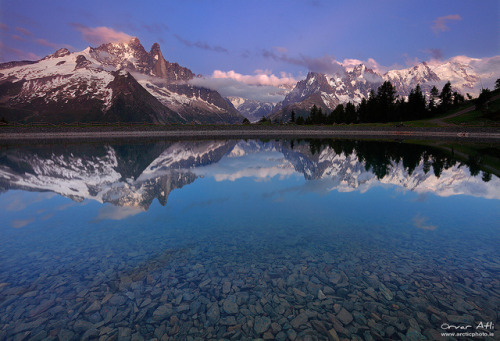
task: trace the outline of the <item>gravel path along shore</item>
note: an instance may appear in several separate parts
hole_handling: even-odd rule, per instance
[[[123,125],[119,126],[0,126],[0,140],[17,140],[32,139],[41,140],[48,139],[95,138],[101,139],[106,138],[131,138],[148,137],[171,138],[239,138],[273,137],[314,137],[333,138],[337,137],[354,138],[409,138],[464,139],[496,140],[500,141],[500,128],[492,127],[451,127],[429,128],[391,127],[364,127],[342,126],[294,126],[290,125],[278,126],[219,125],[207,126],[186,125],[170,126],[142,125]]]

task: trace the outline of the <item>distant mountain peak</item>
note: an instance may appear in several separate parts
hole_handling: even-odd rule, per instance
[[[274,103],[247,99],[241,97],[233,96],[228,96],[227,99],[241,114],[252,122],[255,122],[259,120],[270,113],[274,107]]]
[[[45,60],[55,58],[60,58],[71,54],[71,53],[68,49],[64,48],[60,48],[62,49],[59,49],[55,52],[54,53],[47,56],[42,59],[43,60]]]

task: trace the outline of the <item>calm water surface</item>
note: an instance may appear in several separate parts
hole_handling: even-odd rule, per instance
[[[499,339],[500,311],[500,211],[499,146],[438,143],[428,146],[418,143],[317,140],[302,141],[212,140],[117,143],[69,143],[40,146],[1,145],[0,155],[0,339],[39,340],[117,339],[122,340],[195,340],[224,339],[328,340],[442,339],[442,332],[469,332],[454,339]]]

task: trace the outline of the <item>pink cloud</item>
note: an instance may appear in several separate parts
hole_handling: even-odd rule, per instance
[[[11,222],[12,227],[16,228],[20,228],[25,226],[33,222],[34,222],[34,218],[28,218],[30,219],[19,220],[15,220]]]
[[[50,42],[44,39],[37,39],[34,41],[40,45],[55,48],[59,47],[58,46],[57,44]]]
[[[275,50],[281,53],[288,53],[288,49],[285,47],[280,46],[277,46],[273,47]]]
[[[36,39],[35,42],[40,45],[53,48],[56,49],[60,49],[58,48],[64,47],[71,50],[74,50],[74,47],[70,46],[72,45],[64,44],[60,44],[48,41],[49,40],[43,39]]]
[[[26,39],[18,35],[12,34],[11,37],[12,39],[20,41],[25,41]]]
[[[123,32],[117,31],[111,28],[102,26],[100,27],[88,27],[84,25],[76,23],[70,24],[78,31],[82,34],[83,39],[93,45],[100,45],[104,43],[126,42],[133,38],[133,37]]]
[[[450,21],[458,21],[462,20],[461,16],[457,14],[453,14],[455,15],[449,15],[441,17],[439,17],[435,20],[433,22],[432,29],[436,34],[439,32],[449,31],[451,29],[446,24]]]
[[[144,209],[136,207],[121,207],[109,205],[105,205],[99,210],[98,215],[96,219],[97,221],[104,220],[121,220],[138,214],[144,212]]]
[[[355,59],[344,59],[341,64],[349,70],[360,64],[364,64],[367,68],[371,69],[376,72],[380,74],[384,74],[389,71],[392,70],[399,69],[403,69],[404,67],[396,63],[390,66],[386,66],[382,65],[372,58],[368,58],[368,60],[366,61]]]
[[[18,60],[38,60],[41,58],[35,54],[31,52],[26,52],[19,49],[14,48],[7,46],[0,41],[0,60],[2,60],[6,61],[3,53],[6,52],[13,56]]]
[[[215,45],[211,45],[206,42],[201,41],[193,42],[183,38],[176,34],[174,36],[183,44],[188,47],[193,47],[205,50],[213,51],[223,53],[229,53],[229,51],[225,48],[221,46]]]
[[[4,24],[5,23],[0,23],[0,29],[3,30],[8,31],[8,25]]]
[[[419,59],[416,57],[411,58],[408,54],[404,54],[405,62],[406,66],[407,66],[411,67],[419,64]]]
[[[236,72],[232,70],[227,72],[219,70],[215,70],[213,73],[212,78],[221,79],[232,79],[244,84],[251,85],[274,86],[287,85],[292,86],[296,84],[297,80],[290,75],[283,72],[278,76],[274,75],[271,71],[267,70],[256,70],[254,75],[244,75]]]
[[[443,59],[443,54],[444,56],[442,49],[436,48],[428,48],[430,49],[425,49],[427,50],[423,51],[431,56],[431,60],[438,60],[438,61]]]
[[[427,223],[428,218],[426,217],[421,216],[420,214],[417,214],[413,219],[414,226],[420,229],[427,230],[431,231],[436,230],[437,227],[438,226]]]
[[[334,74],[343,71],[340,65],[336,60],[334,56],[327,54],[321,57],[312,57],[305,55],[301,54],[297,57],[289,56],[285,53],[277,54],[279,53],[274,52],[279,50],[275,46],[273,50],[269,50],[265,49],[262,50],[262,56],[265,58],[271,59],[276,61],[280,61],[295,65],[305,66],[310,71],[328,74]]]
[[[21,33],[26,36],[33,36],[33,33],[26,29],[21,27],[16,27],[15,30]]]

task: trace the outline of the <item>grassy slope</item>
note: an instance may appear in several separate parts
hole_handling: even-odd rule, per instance
[[[496,116],[490,115],[485,115],[481,112],[475,109],[457,116],[451,117],[447,117],[471,107],[475,108],[474,100],[470,100],[448,112],[432,119],[405,122],[406,125],[417,127],[433,127],[446,125],[485,126],[495,126],[500,127],[500,123],[498,113],[500,110],[500,98],[496,98],[489,103],[488,106],[489,112],[497,113]],[[491,98],[500,95],[500,88],[491,92]]]
[[[454,114],[469,108],[475,108],[474,100],[469,100],[457,107],[441,115],[429,119],[410,121],[404,121],[403,124],[409,127],[430,127],[428,128],[437,127],[458,125],[461,126],[477,126],[500,127],[500,115],[498,114],[500,111],[500,97],[491,101],[488,105],[489,112],[497,113],[494,115],[485,115],[481,112],[476,110],[475,109],[466,113],[453,117],[448,117]],[[401,122],[389,122],[387,123],[364,123],[355,125],[362,127],[377,126],[375,127],[393,126]],[[500,96],[500,88],[491,92],[491,97]]]

